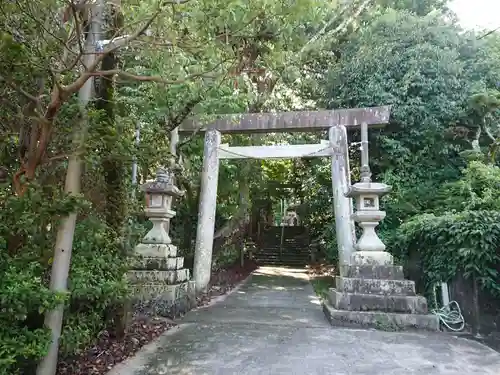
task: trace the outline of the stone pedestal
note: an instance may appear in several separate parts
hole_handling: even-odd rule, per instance
[[[417,328],[431,330],[439,330],[439,320],[437,316],[428,313],[427,302],[424,297],[415,294],[415,282],[403,279],[403,267],[394,265],[392,255],[385,251],[385,246],[375,232],[375,228],[385,216],[385,212],[379,210],[379,197],[389,191],[390,187],[383,184],[367,182],[354,184],[348,195],[355,197],[357,210],[352,217],[364,231],[355,246],[356,251],[351,256],[349,265],[341,265],[340,274],[336,279],[336,288],[329,291],[328,297],[324,304],[325,313],[332,324],[369,326],[385,329]]]
[[[439,320],[437,316],[428,313],[427,302],[424,297],[416,295],[414,282],[403,278],[403,267],[390,264],[354,264],[348,266],[344,266],[342,272],[344,276],[336,276],[336,288],[330,290],[323,307],[325,313],[330,322],[335,325],[350,325],[372,327],[390,330],[394,329],[413,328],[431,330],[439,330]]]
[[[190,309],[196,305],[194,281],[190,280],[189,269],[184,268],[184,258],[177,253],[177,247],[173,245],[167,231],[169,227],[170,219],[175,216],[175,211],[171,210],[172,198],[183,194],[173,185],[173,178],[166,173],[158,172],[156,180],[145,184],[142,188],[147,193],[147,203],[146,214],[153,223],[153,227],[146,235],[140,244],[136,246],[132,270],[128,272],[127,279],[132,288],[132,294],[136,309],[148,315],[156,315],[168,317],[176,316]]]
[[[132,287],[132,293],[134,301],[138,310],[148,315],[157,315],[167,317],[174,317],[187,311],[196,306],[195,291],[195,282],[190,280],[190,276],[189,269],[184,268],[184,257],[176,256],[177,248],[173,245],[161,245],[139,244],[142,251],[146,247],[154,247],[151,252],[157,251],[165,255],[163,256],[145,256],[137,255],[132,270],[128,272],[127,278]]]

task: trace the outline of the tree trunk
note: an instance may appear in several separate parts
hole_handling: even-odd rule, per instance
[[[121,129],[117,129],[115,109],[114,92],[114,76],[101,76],[99,87],[97,94],[96,108],[104,113],[104,118],[102,130],[103,137],[106,141],[102,151],[102,168],[104,173],[106,202],[105,217],[107,225],[114,231],[116,236],[123,237],[127,216],[127,197],[126,178],[129,166],[124,160],[125,158],[116,151],[121,149],[119,145],[122,139],[122,134]],[[123,17],[116,5],[111,5],[106,11],[106,23],[108,32],[105,36],[108,40],[114,37],[123,26]],[[116,68],[117,64],[117,57],[115,53],[111,53],[103,58],[101,70],[112,70]],[[113,136],[109,134],[113,129],[117,131],[112,132]]]
[[[58,229],[52,267],[50,289],[54,292],[67,292],[67,281],[70,267],[72,247],[77,216],[75,211],[63,219]],[[93,80],[89,79],[80,90],[79,95],[81,114],[81,127],[74,130],[73,139],[73,153],[69,159],[64,191],[73,195],[79,195],[81,186],[81,173],[82,167],[81,154],[85,141],[88,125],[86,107],[91,98]],[[64,304],[60,304],[53,310],[47,312],[45,319],[45,325],[51,330],[52,340],[47,354],[40,363],[37,369],[36,375],[55,375],[57,370],[58,352],[63,320]],[[95,5],[95,10],[92,14],[91,31],[88,35],[85,47],[87,54],[83,57],[85,66],[89,66],[95,57],[94,50],[96,42],[100,37],[102,14],[102,0]]]
[[[77,213],[72,213],[62,221],[58,230],[52,268],[50,288],[53,292],[67,292],[67,281],[70,267],[72,247],[77,217]],[[64,309],[64,304],[60,304],[53,310],[47,312],[45,319],[45,325],[52,331],[52,341],[47,355],[41,362],[37,370],[37,375],[55,375],[56,371],[58,358],[59,340],[61,335]],[[69,159],[65,185],[65,192],[77,195],[80,191],[81,169],[81,162],[80,157],[76,152]],[[79,135],[75,135],[75,139],[74,143],[79,143]]]
[[[118,150],[124,149],[119,145],[123,140],[123,131],[116,122],[116,105],[114,96],[115,88],[113,75],[101,76],[97,94],[96,108],[102,112],[104,116],[100,129],[105,141],[102,149],[101,164],[104,175],[105,187],[105,221],[113,236],[119,239],[116,243],[121,244],[119,251],[123,257],[127,257],[126,234],[126,227],[128,216],[128,203],[127,178],[130,166],[126,159]],[[119,337],[124,337],[128,325],[131,306],[131,301],[124,301],[123,305],[113,307],[110,312],[114,325],[114,334]],[[109,4],[106,10],[105,22],[107,31],[105,39],[111,39],[119,33],[123,26],[123,16],[120,11],[119,4]],[[101,69],[103,71],[116,69],[119,60],[115,53],[110,53],[103,58]]]

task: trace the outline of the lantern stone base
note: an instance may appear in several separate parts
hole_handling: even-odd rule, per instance
[[[358,265],[354,266],[348,265],[341,266],[340,271],[341,275],[349,278],[372,279],[400,280],[404,279],[403,266],[387,265],[384,266],[380,265],[376,265],[366,264],[364,265]]]
[[[128,273],[128,280],[132,283],[165,283],[169,285],[185,282],[189,280],[189,269],[179,269],[177,270],[133,270]]]
[[[339,291],[334,289],[329,292],[328,299],[332,307],[340,310],[359,311],[369,311],[392,312],[414,314],[427,314],[427,302],[425,298],[421,296],[413,296],[393,294],[376,294]],[[378,290],[382,289],[378,283],[374,281],[368,281],[365,283],[366,289],[370,289],[370,283],[375,286],[372,290]]]
[[[354,327],[361,327],[397,330],[412,329],[435,331],[439,330],[439,320],[435,315],[429,314],[412,314],[394,313],[371,311],[350,311],[334,309],[331,305],[324,303],[323,310],[330,323],[335,326]]]
[[[351,257],[351,264],[356,265],[393,265],[393,258],[391,254],[387,252],[383,251],[356,251]]]
[[[135,311],[148,316],[156,316],[174,318],[190,310],[196,306],[195,289],[195,285],[194,281],[187,281],[180,283],[171,285],[165,282],[150,282],[132,285],[132,298]]]
[[[177,247],[171,244],[149,244],[141,243],[136,246],[134,252],[137,257],[154,258],[160,258],[177,257]]]
[[[323,309],[330,322],[334,325],[344,325],[369,326],[377,328],[394,329],[413,328],[431,330],[439,330],[439,319],[436,315],[428,314],[427,302],[424,297],[416,295],[414,282],[404,279],[402,266],[393,266],[391,255],[386,252],[390,257],[378,253],[375,257],[366,257],[362,254],[352,256],[353,265],[341,267],[341,276],[336,277],[336,288],[329,291],[327,299],[323,304]],[[371,252],[356,252],[360,253],[373,253]]]
[[[190,274],[189,269],[184,268],[184,257],[178,256],[177,247],[171,244],[139,244],[135,249],[136,256],[134,260],[132,270],[127,273],[127,278],[132,288],[132,297],[135,310],[142,314],[174,318],[196,306],[194,281],[190,281]]]

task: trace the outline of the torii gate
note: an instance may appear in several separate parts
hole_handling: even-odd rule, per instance
[[[379,107],[317,111],[223,115],[210,124],[202,125],[199,120],[189,119],[179,126],[174,132],[179,134],[200,131],[205,132],[203,167],[201,178],[200,198],[193,273],[197,291],[205,290],[210,281],[215,222],[219,165],[220,159],[249,158],[275,158],[332,157],[332,181],[336,230],[340,265],[346,265],[354,249],[355,239],[354,224],[351,217],[353,211],[351,198],[345,196],[350,186],[350,174],[347,135],[347,129],[357,128],[363,123],[373,127],[382,127],[389,121],[390,106]],[[231,147],[226,144],[221,144],[221,133],[263,133],[286,132],[313,132],[329,129],[329,140],[317,144]]]

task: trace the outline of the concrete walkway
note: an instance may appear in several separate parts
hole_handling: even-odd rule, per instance
[[[299,374],[304,375],[326,374],[345,375],[412,375],[420,374],[500,375],[500,354],[478,343],[444,334],[422,333],[402,333],[334,328],[327,323],[305,273],[301,271],[282,268],[259,268],[252,276],[248,282],[221,302],[207,308],[190,312],[181,322],[180,326],[170,331],[129,361],[114,368],[109,375],[281,375]]]

